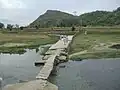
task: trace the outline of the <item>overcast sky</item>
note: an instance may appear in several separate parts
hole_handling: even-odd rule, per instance
[[[16,23],[22,25],[27,25],[34,20],[40,15],[46,12],[46,10],[59,10],[71,13],[73,14],[74,11],[77,11],[78,16],[79,15],[86,12],[89,12],[97,10],[106,10],[110,11],[115,9],[120,6],[120,0],[0,0],[0,22],[3,22],[7,24],[8,23],[12,23],[12,24]]]

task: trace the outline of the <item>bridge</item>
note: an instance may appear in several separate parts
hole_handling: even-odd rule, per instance
[[[60,55],[63,51],[63,50],[67,49],[67,48],[73,37],[74,36],[70,36],[66,37],[68,38],[67,42],[65,42],[62,40],[60,40],[55,44],[51,46],[47,53],[50,52],[51,52],[50,56],[49,56],[48,60],[46,60],[44,67],[43,67],[41,71],[40,69],[40,72],[37,77],[36,75],[36,78],[39,79],[47,80],[49,76],[53,69],[55,62],[57,56],[61,56]]]
[[[57,60],[61,60],[66,59],[64,54],[66,53],[66,49],[67,49],[69,45],[72,40],[73,36],[67,36],[67,41],[61,40],[60,40],[56,43],[51,46],[47,52],[46,51],[45,57],[47,57],[46,59],[38,61],[35,63],[40,63],[40,65],[43,61],[44,65],[43,68],[42,68],[36,77],[36,80],[34,81],[32,81],[25,83],[18,84],[7,86],[2,90],[58,90],[58,87],[48,82],[47,80],[49,77],[53,69],[55,64],[56,64],[56,60],[58,64],[59,61]]]

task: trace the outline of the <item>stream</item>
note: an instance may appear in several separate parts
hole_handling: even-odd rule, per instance
[[[51,75],[49,79],[50,82],[58,86],[59,88],[59,90],[120,90],[120,59],[118,58],[114,59],[106,59],[92,60],[92,59],[80,61],[72,61],[70,60],[69,62],[60,64],[57,68],[56,67],[57,72],[55,72],[55,75]],[[34,66],[34,62],[35,60],[39,60],[41,57],[40,52],[36,53],[36,50],[27,50],[27,52],[26,53],[21,55],[17,54],[1,54],[0,57],[0,77],[4,78],[3,79],[2,85],[4,86],[10,84],[14,84],[20,82],[35,80],[36,75],[39,73],[41,67],[36,67]]]
[[[59,90],[120,90],[120,59],[103,59],[95,60],[89,59],[91,60],[75,61],[70,61],[66,63],[61,64],[58,66],[56,75],[50,77],[49,81],[58,86],[59,88]]]

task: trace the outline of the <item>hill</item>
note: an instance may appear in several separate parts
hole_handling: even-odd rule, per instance
[[[30,27],[37,27],[35,26],[42,27],[50,27],[54,26],[61,27],[71,27],[73,25],[79,26],[81,25],[81,21],[82,21],[82,25],[87,26],[85,25],[90,26],[107,26],[120,25],[120,7],[115,10],[110,12],[111,11],[96,11],[88,13],[83,14],[79,16],[74,16],[74,15],[59,11],[55,10],[46,10],[48,11],[44,14],[38,17],[35,21],[30,24]]]
[[[36,25],[40,27],[45,27],[58,26],[58,27],[65,26],[70,26],[74,24],[77,24],[78,22],[77,18],[79,17],[75,16],[72,16],[74,15],[63,12],[55,10],[47,10],[46,13],[38,17],[34,22],[30,24],[30,27],[35,27]]]
[[[120,8],[117,9],[111,12],[105,11],[97,11],[89,13],[86,13],[79,16],[80,17],[78,18],[83,20],[83,25],[86,24],[84,25],[98,26],[107,26],[120,25]]]

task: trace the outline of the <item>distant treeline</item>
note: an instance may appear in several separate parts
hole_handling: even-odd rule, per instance
[[[6,30],[7,29],[11,31],[13,29],[19,29],[24,30],[22,29],[27,27],[19,26],[18,24],[12,25],[14,24],[7,24]],[[4,23],[1,23],[0,21],[0,29],[5,29],[5,27]]]

